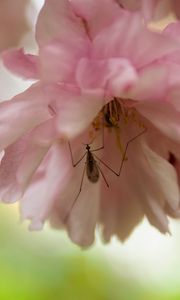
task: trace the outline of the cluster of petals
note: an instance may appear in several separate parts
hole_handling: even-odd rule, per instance
[[[128,9],[134,11],[141,11],[141,12],[143,16],[146,21],[157,20],[162,19],[162,18],[167,16],[170,14],[172,14],[178,18],[180,17],[180,2],[177,0],[117,0],[120,5],[126,9]]]
[[[36,38],[39,49],[38,55],[25,54],[23,49],[3,52],[3,60],[7,68],[23,78],[34,79],[35,83],[27,90],[11,99],[0,104],[0,148],[4,153],[0,167],[0,197],[4,202],[11,203],[19,199],[22,218],[31,220],[30,229],[41,229],[47,218],[55,228],[66,228],[71,239],[80,246],[88,246],[93,243],[96,224],[100,225],[103,240],[108,241],[114,234],[123,241],[142,219],[146,215],[150,223],[164,233],[169,232],[168,216],[179,217],[179,177],[180,107],[179,103],[180,83],[180,73],[179,60],[180,42],[178,37],[179,23],[172,24],[161,33],[151,32],[142,21],[141,13],[126,11],[118,1],[110,0],[46,0],[38,18],[36,29]],[[67,141],[71,142],[73,152],[78,160],[85,150],[80,140],[87,140],[92,123],[104,106],[114,98],[123,100],[125,108],[129,107],[135,110],[139,121],[148,130],[129,145],[128,160],[124,163],[120,178],[102,165],[104,176],[108,179],[109,189],[104,182],[102,175],[95,185],[85,177],[81,192],[76,202],[72,205],[80,186],[82,171],[84,167],[83,162],[73,169]],[[121,159],[114,130],[105,129],[105,140],[104,149],[97,155],[112,168],[116,168]],[[125,125],[120,119],[121,139],[124,145],[142,130],[133,119]]]
[[[29,1],[29,0],[8,0],[4,1],[0,1],[0,51],[9,47],[13,47],[17,45],[22,37],[28,30],[27,12],[27,8]]]

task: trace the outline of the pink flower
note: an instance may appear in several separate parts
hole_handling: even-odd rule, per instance
[[[180,47],[179,41],[164,34],[150,32],[143,24],[139,14],[126,12],[114,0],[70,0],[46,0],[38,18],[36,34],[39,50],[39,56],[26,55],[22,50],[12,50],[3,54],[5,65],[16,73],[26,78],[32,78],[39,80],[26,91],[9,101],[0,104],[0,148],[5,151],[0,168],[0,196],[4,202],[13,202],[20,198],[21,216],[31,220],[30,229],[41,229],[46,219],[50,219],[52,226],[60,228],[65,227],[73,241],[82,246],[88,246],[93,242],[96,225],[101,224],[103,238],[107,241],[114,235],[124,240],[141,220],[145,214],[152,225],[156,226],[162,233],[169,232],[167,215],[175,217],[179,215],[179,177],[179,111],[175,105],[179,86],[169,60]],[[82,188],[79,194],[84,166],[83,161],[73,168],[71,160],[70,148],[75,162],[82,157],[86,158],[84,142],[88,144],[93,140],[91,150],[102,145],[103,131],[105,136],[104,148],[92,154],[97,163],[93,161],[94,172],[89,180],[84,174]],[[119,169],[124,156],[120,177],[115,175]],[[123,154],[129,142],[126,155]],[[178,78],[179,70],[175,73]],[[68,141],[71,145],[69,150]]]
[[[22,37],[28,30],[27,18],[26,13],[27,6],[29,1],[27,0],[8,0],[4,1],[0,1],[0,51],[1,51],[6,48],[16,46],[19,42]]]
[[[135,10],[141,10],[145,19],[148,21],[152,19],[156,20],[164,17],[170,13],[174,13],[179,19],[180,15],[180,2],[177,0],[135,0],[137,1],[131,0],[117,0],[120,5],[126,9]]]

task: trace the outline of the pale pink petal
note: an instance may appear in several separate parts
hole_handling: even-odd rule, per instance
[[[142,144],[142,150],[145,158],[146,170],[144,167],[144,184],[147,179],[147,174],[150,174],[149,181],[149,185],[146,185],[146,197],[144,202],[142,198],[140,199],[146,215],[150,223],[156,227],[163,233],[169,232],[167,215],[166,208],[168,205],[174,213],[179,210],[179,193],[178,180],[176,172],[173,166],[165,159],[160,155],[150,149],[146,144]],[[168,143],[164,142],[164,147],[168,153]]]
[[[178,180],[177,175],[175,169],[170,163],[150,149],[146,144],[142,144],[142,147],[143,153],[146,159],[146,162],[149,167],[149,171],[153,171],[153,181],[154,179],[157,184],[158,182],[158,188],[156,188],[157,194],[159,196],[159,200],[161,198],[166,201],[171,208],[175,211],[178,209],[179,205],[179,193]],[[164,147],[166,146],[167,147],[165,144]]]
[[[18,181],[21,186],[22,186],[24,190],[31,178],[38,167],[54,142],[59,138],[58,133],[56,129],[56,121],[54,117],[46,122],[37,127],[29,134],[26,148],[20,164],[18,168],[16,176]],[[60,143],[60,138],[59,141]]]
[[[100,211],[100,217],[101,215],[100,221],[102,224],[102,232],[103,238],[105,242],[109,242],[112,236],[114,235],[118,236],[119,239],[123,241],[129,236],[134,229],[141,221],[144,216],[143,210],[137,198],[134,193],[134,190],[125,185],[119,179],[119,183],[121,187],[119,195],[116,190],[113,194],[112,191],[113,185],[111,184],[111,180],[114,181],[113,174],[108,176],[108,182],[110,185],[109,191],[107,194],[107,189],[104,185],[104,182],[101,183],[103,184],[102,191],[102,197]]]
[[[145,195],[144,191],[142,192],[139,183],[141,175],[141,171],[138,171],[137,166],[139,163],[139,156],[136,160],[132,155],[132,148],[135,153],[139,152],[138,141],[133,143],[133,147],[129,149],[127,156],[128,156],[128,161],[124,162],[124,165],[120,177],[117,177],[112,171],[107,169],[101,163],[101,167],[109,185],[108,189],[101,177],[101,193],[100,222],[102,225],[102,232],[104,240],[108,242],[113,235],[117,235],[120,239],[125,240],[137,224],[141,221],[144,214],[143,209],[139,200],[140,195],[144,199]],[[103,155],[103,161],[115,171],[118,172],[121,163],[122,157],[117,143],[115,131],[111,132],[108,132],[105,141],[105,147]],[[124,147],[126,143],[124,140]]]
[[[163,35],[173,38],[176,41],[180,42],[180,22],[178,21],[177,21],[169,24],[163,31]],[[170,62],[176,63],[176,64],[180,65],[180,51],[179,49],[168,55],[164,58],[165,62],[165,63]]]
[[[18,167],[16,173],[16,178],[23,192],[25,191],[29,183],[37,168],[38,168],[49,149],[50,148],[40,147],[41,146],[38,147],[34,145],[33,146],[29,145],[30,143],[27,143],[27,145],[24,154]],[[28,141],[30,142],[32,140]]]
[[[168,14],[172,13],[172,12],[178,16],[179,11],[180,7],[179,4],[179,0],[135,0],[137,1],[131,0],[117,0],[125,9],[134,10],[134,11],[139,10],[142,14],[142,15],[146,22],[154,20],[157,20],[165,18]]]
[[[144,208],[145,213],[151,225],[152,225],[159,229],[160,232],[164,233],[168,233],[169,231],[169,226],[168,228],[169,223],[168,218],[167,219],[165,208],[163,211],[163,209],[158,202],[156,202],[153,198],[149,197],[147,197],[147,201],[142,202],[142,204]]]
[[[56,39],[52,41],[44,46],[40,48],[40,71],[41,79],[46,81],[53,82],[59,82],[63,81],[72,82],[75,80],[75,69],[78,61],[81,57],[88,56],[89,48],[89,43],[87,43],[82,39],[77,37],[72,36],[69,40],[67,37],[63,40]]]
[[[101,30],[105,27],[111,24],[115,19],[119,19],[121,17],[122,11],[118,3],[112,0],[104,0],[96,1],[92,0],[87,2],[80,0],[76,1],[72,0],[71,1],[63,0],[62,1],[56,0],[46,0],[43,9],[41,10],[39,19],[37,25],[37,39],[40,44],[44,43],[56,37],[61,37],[71,36],[78,37],[82,36],[90,39]],[[101,18],[98,16],[101,15]]]
[[[89,246],[93,243],[94,239],[94,233],[96,225],[99,212],[99,182],[95,183],[91,183],[87,178],[85,167],[85,158],[75,167],[72,166],[70,156],[70,152],[68,151],[69,156],[66,163],[71,165],[72,176],[67,187],[64,190],[57,199],[52,210],[50,218],[50,222],[52,226],[57,228],[61,228],[65,226],[71,239],[75,243],[83,247]],[[73,156],[75,162],[81,158],[85,152],[85,148],[80,141],[76,140],[75,143],[71,143],[71,149]],[[81,192],[79,194],[83,173],[85,170]],[[97,146],[93,144],[92,149]],[[86,141],[85,137],[83,137],[83,141]]]
[[[93,0],[89,1],[77,0],[71,0],[70,2],[74,10],[75,15],[79,16],[84,22],[86,27],[87,33],[92,38],[107,27],[111,25],[114,21],[121,18],[122,14],[124,14],[124,12],[121,8],[117,1],[111,0],[98,0],[100,1]]]
[[[37,41],[40,45],[45,44],[55,38],[61,38],[64,40],[71,37],[74,39],[77,38],[79,41],[79,38],[86,38],[86,32],[81,19],[76,16],[72,10],[70,1],[66,0],[46,0],[44,5],[40,12],[36,27],[36,37]]]
[[[179,57],[180,51],[177,56],[177,52],[175,55],[174,57],[172,57],[171,61],[164,61],[164,64],[166,64],[169,70],[169,84],[168,82],[169,88],[169,92],[167,97],[170,101],[174,102],[174,97],[172,96],[171,98],[171,94],[173,95],[175,90],[179,89],[180,83],[180,61]],[[179,58],[177,58],[178,60],[175,59],[175,56]],[[175,60],[177,60],[175,61],[176,62],[172,61]]]
[[[121,92],[126,90],[136,83],[138,77],[136,72],[134,68],[128,60],[122,58],[118,59],[113,58],[106,60],[92,60],[84,58],[80,60],[78,65],[76,74],[77,82],[78,86],[85,90],[96,89],[100,88],[106,91],[111,95],[115,96],[119,96]]]
[[[68,149],[66,144],[60,146],[56,143],[51,149],[44,160],[43,164],[38,172],[38,169],[35,175],[31,184],[26,191],[20,204],[21,212],[23,219],[30,219],[31,221],[30,229],[35,230],[41,229],[43,224],[46,219],[50,214],[55,201],[61,201],[61,193],[64,189],[70,179],[71,173],[70,168],[72,168],[71,162],[69,158],[69,152],[66,150]]]
[[[47,101],[48,101],[43,93],[41,86],[35,84],[28,89],[24,92],[16,96],[10,101],[5,101],[0,104],[0,148],[3,149],[7,147],[7,146],[15,141],[21,136],[28,131],[32,129],[39,124],[43,122],[51,117],[50,113],[48,109],[48,105]]]
[[[149,21],[153,19],[159,19],[163,17],[169,12],[169,8],[170,8],[169,4],[167,0],[163,1],[155,0],[141,0],[142,2],[142,12],[144,17],[146,21]],[[160,2],[163,2],[163,5],[159,7],[158,8],[158,4],[160,4]]]
[[[107,189],[102,180],[102,196],[100,212],[101,212],[101,217],[100,221],[103,227],[103,234],[106,241],[109,241],[111,236],[116,235],[123,240],[129,235],[132,230],[142,218],[143,214],[147,216],[150,222],[159,229],[163,233],[168,232],[168,221],[166,215],[166,206],[169,205],[174,212],[179,208],[179,191],[176,171],[172,165],[164,158],[159,155],[148,147],[145,141],[148,131],[140,136],[129,145],[127,156],[128,160],[124,162],[123,168],[120,177],[116,177],[113,173],[102,166],[103,170],[109,185],[109,189]],[[122,157],[121,157],[115,136],[109,133],[107,141],[105,145],[103,160],[107,164],[115,171],[118,171]],[[133,137],[133,128],[130,129],[128,124],[121,131],[121,136],[124,147],[129,139]],[[165,144],[167,151],[168,153],[168,144]],[[119,151],[119,164],[117,159]]]
[[[141,19],[138,14],[124,14],[120,20],[114,23],[110,26],[97,35],[93,43],[94,47],[94,58],[106,59],[110,57],[118,57],[120,56],[129,59],[138,69],[149,64],[156,60],[160,59],[163,56],[171,53],[178,49],[179,49],[179,44],[174,39],[166,37],[158,33],[148,31],[145,27],[143,29]],[[107,35],[108,37],[108,44],[107,41]]]
[[[0,197],[3,201],[10,202],[16,201],[23,194],[33,175],[47,153],[52,143],[57,137],[57,133],[55,134],[55,126],[56,122],[51,118],[50,120],[44,123],[33,130],[21,138],[16,142],[7,148],[1,162],[0,175]]]
[[[147,103],[140,103],[136,105],[136,109],[145,117],[157,127],[163,133],[170,138],[173,139],[178,142],[180,141],[180,126],[179,122],[180,118],[180,111],[177,111],[170,103],[161,101],[157,103],[152,101]]]
[[[37,79],[39,76],[38,64],[38,60],[37,56],[28,54],[24,54],[23,48],[18,50],[7,50],[2,53],[2,56],[4,64],[8,69],[19,76],[24,78],[27,79]]]
[[[180,41],[180,21],[175,21],[177,22],[172,22],[166,26],[167,27],[163,30],[163,34],[171,37],[175,39],[176,40]]]
[[[141,101],[145,101],[159,100],[164,99],[167,95],[168,89],[170,84],[169,79],[169,66],[166,64],[155,63],[155,64],[148,65],[148,66],[139,70],[138,75],[138,80],[137,80],[135,85],[134,85],[125,93],[124,94],[124,98],[132,99],[134,100]]]
[[[117,0],[118,3],[124,8],[130,10],[140,10],[141,8],[142,0],[135,0],[137,1],[131,0]]]
[[[26,147],[28,136],[26,136],[18,141],[7,148],[6,149],[5,153],[1,161],[0,168],[0,199],[5,202],[14,202],[20,199],[22,192],[21,187],[18,183],[16,176],[16,174],[20,164],[23,157],[24,151]]]
[[[94,92],[81,93],[79,89],[73,87],[60,85],[47,85],[44,91],[49,95],[51,103],[51,107],[57,117],[58,122],[57,126],[60,134],[63,135],[69,139],[75,137],[84,131],[88,127],[95,117],[99,112],[105,103],[105,99],[103,97],[102,91],[97,92],[93,93]]]
[[[82,191],[77,200],[70,213],[69,217],[67,221],[67,229],[70,237],[72,241],[82,247],[86,247],[90,246],[93,242],[95,237],[95,231],[99,210],[99,195],[98,191],[100,186],[97,184],[90,183],[86,176],[83,183]],[[84,169],[84,164],[83,167]]]

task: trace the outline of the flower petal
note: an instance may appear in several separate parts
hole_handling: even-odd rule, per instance
[[[162,101],[156,102],[150,101],[152,102],[148,102],[144,103],[142,102],[136,105],[136,109],[163,133],[171,139],[173,139],[178,142],[180,141],[180,126],[179,122],[180,116],[180,112],[176,110],[174,106],[167,102]]]
[[[52,210],[50,218],[50,222],[52,226],[57,228],[61,228],[65,226],[72,241],[82,247],[86,247],[91,245],[94,240],[94,233],[97,222],[99,211],[99,181],[95,183],[90,182],[87,177],[86,172],[86,164],[84,164],[86,158],[80,162],[77,166],[73,168],[70,158],[70,151],[66,163],[70,164],[71,177],[67,186],[56,201]],[[85,154],[85,150],[77,138],[71,145],[71,149],[73,156],[75,162],[79,160]]]
[[[56,128],[56,122],[55,118],[51,119],[32,130],[28,137],[27,145],[22,158],[21,163],[18,168],[16,176],[19,183],[23,188],[23,190],[24,190],[35,172],[52,145],[58,138],[59,137]]]
[[[132,231],[142,219],[144,215],[143,209],[139,200],[140,195],[144,199],[145,195],[145,191],[141,189],[140,184],[142,171],[139,167],[139,157],[134,153],[140,153],[139,144],[142,137],[137,138],[129,148],[127,154],[128,160],[124,162],[122,170],[118,178],[111,170],[118,172],[122,161],[122,155],[119,148],[119,144],[117,139],[118,131],[115,129],[110,132],[109,130],[106,132],[104,154],[102,160],[112,169],[106,169],[101,163],[102,170],[106,178],[110,188],[107,188],[102,178],[101,189],[102,197],[101,195],[100,218],[100,223],[102,226],[102,231],[103,237],[106,242],[109,242],[110,238],[114,235],[118,236],[123,241],[127,238]],[[120,138],[124,149],[125,148],[127,141],[134,136],[129,136],[131,130],[122,124],[121,129],[121,133],[118,138]]]
[[[51,103],[51,107],[57,116],[58,123],[57,126],[60,134],[70,139],[75,137],[81,133],[87,128],[97,115],[103,106],[105,102],[102,91],[90,92],[85,93],[81,93],[79,89],[70,86],[56,85],[47,85],[44,90],[50,97]]]
[[[100,88],[108,91],[111,95],[115,96],[119,96],[121,92],[126,90],[134,84],[137,80],[137,74],[135,70],[128,60],[124,59],[118,59],[113,58],[106,60],[90,60],[85,58],[80,60],[77,69],[76,74],[78,86],[85,90],[96,89]]]
[[[142,204],[144,208],[145,213],[151,225],[156,226],[154,227],[158,228],[161,233],[169,233],[169,229],[168,225],[169,223],[168,219],[166,215],[166,211],[163,210],[163,209],[158,202],[156,202],[153,198],[149,197],[148,198],[146,202],[145,200]]]
[[[70,1],[76,15],[83,19],[86,25],[86,29],[90,37],[90,38],[94,38],[97,34],[105,28],[109,26],[116,20],[121,18],[121,16],[124,12],[121,8],[117,1],[111,0],[98,0],[100,1],[93,0],[89,1],[77,0],[72,0]]]
[[[169,80],[169,70],[168,65],[155,63],[155,64],[148,65],[148,66],[138,71],[138,80],[137,80],[135,85],[134,85],[124,93],[124,98],[131,99],[139,101],[148,101],[157,100],[164,99],[167,95]]]
[[[179,190],[177,176],[175,169],[167,160],[151,149],[147,144],[148,130],[147,133],[138,137],[130,143],[126,154],[128,159],[124,162],[120,177],[116,177],[111,171],[103,168],[104,175],[107,179],[109,186],[109,190],[102,186],[103,193],[101,203],[102,207],[100,208],[101,216],[100,221],[103,227],[103,232],[104,238],[108,241],[113,234],[118,235],[123,241],[142,218],[143,214],[147,215],[149,221],[163,233],[168,232],[168,221],[166,215],[166,206],[169,205],[174,212],[179,209]],[[120,168],[122,157],[118,153],[120,154],[114,131],[114,138],[112,132],[107,134],[107,142],[105,145],[103,161],[110,166],[113,170],[118,172],[118,164]],[[121,125],[121,141],[124,148],[129,140],[137,135],[134,124]],[[167,148],[168,153],[168,144],[163,146]],[[137,132],[141,129],[136,128]]]
[[[82,190],[75,204],[72,209],[66,222],[67,229],[70,237],[73,242],[83,247],[88,247],[93,243],[94,239],[94,235],[97,221],[99,210],[99,187],[98,183],[92,183],[88,181],[86,175],[83,182]],[[73,197],[76,197],[75,193]]]
[[[46,0],[44,5],[40,12],[37,23],[36,28],[36,37],[38,44],[42,45],[47,43],[55,38],[62,38],[64,41],[68,37],[68,38],[72,37],[73,39],[82,37],[86,38],[85,30],[81,20],[75,15],[71,7],[70,1],[66,0]]]
[[[132,190],[126,186],[123,187],[122,181],[119,181],[121,188],[117,191],[113,192],[113,186],[111,181],[111,176],[114,181],[117,179],[112,175],[108,174],[108,182],[110,186],[110,191],[108,192],[103,182],[102,191],[102,197],[100,211],[100,222],[102,225],[102,232],[103,238],[105,242],[109,242],[112,236],[115,235],[121,240],[124,241],[131,233],[134,229],[140,222],[143,218],[144,214],[143,210],[135,194],[134,195],[134,190]]]
[[[180,41],[180,35],[179,37],[180,31],[180,21],[175,21],[177,22],[172,22],[166,26],[167,27],[163,30],[163,34],[170,37],[176,39],[174,40]]]
[[[44,222],[49,216],[54,205],[55,201],[60,201],[61,197],[61,193],[64,189],[71,176],[70,168],[72,168],[71,162],[69,158],[69,154],[67,151],[67,145],[61,145],[55,144],[51,149],[45,158],[41,166],[34,176],[31,184],[26,191],[20,203],[21,212],[23,219],[31,219],[30,230],[38,230],[42,228]]]
[[[37,56],[28,54],[24,54],[24,53],[23,49],[16,50],[12,49],[14,50],[7,50],[2,53],[2,56],[4,64],[8,69],[16,74],[21,77],[23,77],[26,79],[38,79],[39,77],[38,64],[38,60]]]
[[[5,101],[0,103],[0,149],[4,149],[10,144],[17,140],[22,135],[36,126],[42,122],[43,122],[51,117],[50,113],[48,109],[47,101],[48,101],[43,93],[40,85],[35,84],[28,89],[24,92],[16,96],[10,101]]]
[[[96,59],[101,58],[107,59],[110,57],[118,57],[120,56],[129,59],[133,64],[136,68],[141,68],[161,58],[165,55],[169,54],[179,49],[179,43],[172,38],[163,35],[159,33],[153,32],[142,26],[142,21],[141,17],[137,14],[128,13],[123,15],[120,19],[104,30],[97,35],[93,43],[94,47],[94,56]],[[156,51],[153,51],[155,47]],[[108,38],[108,44],[107,41],[107,36]]]
[[[78,61],[80,57],[88,56],[89,47],[89,43],[87,43],[80,37],[73,36],[69,39],[55,39],[51,41],[51,42],[40,48],[40,71],[41,79],[45,81],[52,82],[69,82],[73,83],[75,79],[75,69]]]
[[[27,142],[27,136],[18,141],[7,148],[3,157],[1,161],[0,168],[0,199],[5,202],[11,203],[17,201],[20,197],[22,193],[21,187],[18,183],[16,176],[17,170],[21,162]]]
[[[148,165],[148,169],[151,168],[150,172],[151,171],[153,171],[153,179],[157,184],[158,189],[157,187],[156,189],[158,198],[161,198],[166,201],[169,205],[174,211],[178,209],[179,205],[179,193],[178,180],[176,172],[174,168],[170,163],[160,156],[153,151],[144,143],[143,145],[142,143],[143,151],[143,152],[145,156],[146,162]]]

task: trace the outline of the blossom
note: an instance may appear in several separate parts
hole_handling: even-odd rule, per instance
[[[27,0],[18,0],[10,1],[12,0],[8,0],[4,1],[0,1],[0,51],[9,47],[12,47],[17,45],[22,37],[28,30],[28,25],[26,13],[27,5],[29,1]]]
[[[30,229],[41,229],[46,219],[50,219],[51,224],[58,228],[66,228],[71,239],[81,246],[88,246],[94,241],[94,233],[97,223],[101,227],[104,240],[108,241],[114,234],[123,241],[142,219],[146,215],[152,225],[156,226],[163,233],[169,232],[167,215],[175,217],[179,215],[179,187],[178,183],[179,147],[179,111],[175,104],[178,98],[179,83],[175,77],[170,58],[180,49],[179,41],[170,35],[151,32],[142,22],[140,14],[128,12],[121,8],[118,3],[112,0],[89,0],[85,4],[84,0],[46,0],[38,19],[36,30],[36,36],[39,49],[38,55],[24,54],[23,50],[13,50],[3,53],[4,62],[7,67],[20,76],[37,80],[29,89],[10,100],[0,104],[0,149],[5,151],[0,168],[0,197],[5,202],[13,202],[20,199],[21,216],[31,220]],[[82,176],[85,169],[83,160],[73,169],[70,152],[76,162],[83,156],[86,161],[86,147],[82,144],[88,144],[92,149],[99,148],[103,144],[103,149],[93,153],[93,168],[97,166],[99,173],[89,181],[86,175]],[[83,178],[82,190],[79,192]],[[176,76],[180,73],[177,67]]]
[[[177,0],[172,0],[174,1],[168,0],[136,0],[138,1],[130,0],[117,0],[120,5],[126,9],[135,10],[140,10],[143,14],[144,18],[148,21],[153,19],[154,20],[160,19],[164,17],[170,13],[172,13],[178,17],[179,19],[180,15],[180,2]]]

